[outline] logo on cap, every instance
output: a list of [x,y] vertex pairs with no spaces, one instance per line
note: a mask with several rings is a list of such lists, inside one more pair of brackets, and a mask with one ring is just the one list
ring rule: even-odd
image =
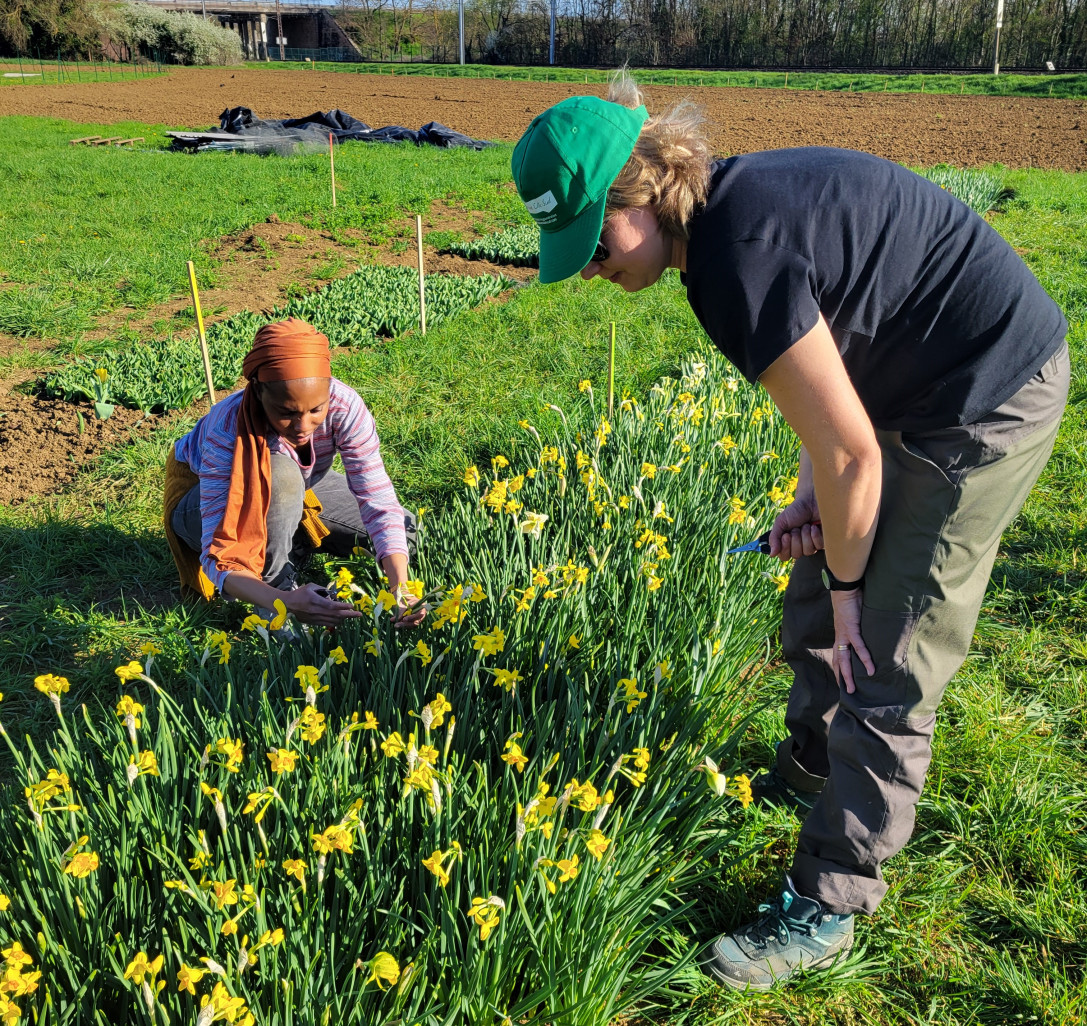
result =
[[536,217],[541,214],[549,212],[555,209],[558,204],[551,190],[533,199],[525,201],[525,205],[528,211],[532,216]]

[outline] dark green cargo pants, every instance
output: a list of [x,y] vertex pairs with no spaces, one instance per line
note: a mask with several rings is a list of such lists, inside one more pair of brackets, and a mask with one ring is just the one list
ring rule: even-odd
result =
[[818,899],[835,913],[873,913],[887,890],[879,867],[908,842],[929,761],[936,710],[947,685],[967,654],[1002,532],[1020,508],[1050,455],[1070,383],[1066,345],[1007,403],[974,424],[918,434],[882,433],[883,481],[878,529],[865,575],[862,634],[877,668],[871,677],[854,655],[855,694],[846,694],[831,671],[833,629],[830,596],[821,583],[822,553],[796,561],[786,593],[782,635],[785,655],[795,675],[785,719],[790,735],[778,748],[778,770],[797,789],[821,792],[800,833],[791,876],[798,893]]

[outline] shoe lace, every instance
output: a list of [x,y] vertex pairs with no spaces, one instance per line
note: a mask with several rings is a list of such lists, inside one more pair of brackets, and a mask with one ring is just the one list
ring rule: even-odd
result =
[[783,946],[788,944],[790,931],[816,936],[817,926],[815,921],[804,919],[798,919],[786,913],[779,898],[773,901],[759,906],[759,918],[752,923],[745,932],[745,937],[760,948],[764,948],[771,938],[775,938]]

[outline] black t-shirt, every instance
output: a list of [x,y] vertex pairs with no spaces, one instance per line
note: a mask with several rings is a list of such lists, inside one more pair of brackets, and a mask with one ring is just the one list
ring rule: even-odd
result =
[[975,421],[1011,397],[1059,347],[1068,329],[1063,315],[1013,249],[979,216],[945,190],[897,164],[860,152],[826,148],[804,148],[751,153],[715,163],[707,206],[691,220],[685,279],[690,305],[710,338],[747,379],[754,382],[783,352],[815,326],[820,310],[828,323],[848,373],[874,425],[887,430],[927,430]]

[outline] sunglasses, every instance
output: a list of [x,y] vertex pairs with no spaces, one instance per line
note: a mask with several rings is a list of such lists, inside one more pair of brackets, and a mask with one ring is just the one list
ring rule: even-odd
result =
[[598,241],[592,257],[592,262],[602,263],[609,259],[610,253],[608,249],[602,241]]

